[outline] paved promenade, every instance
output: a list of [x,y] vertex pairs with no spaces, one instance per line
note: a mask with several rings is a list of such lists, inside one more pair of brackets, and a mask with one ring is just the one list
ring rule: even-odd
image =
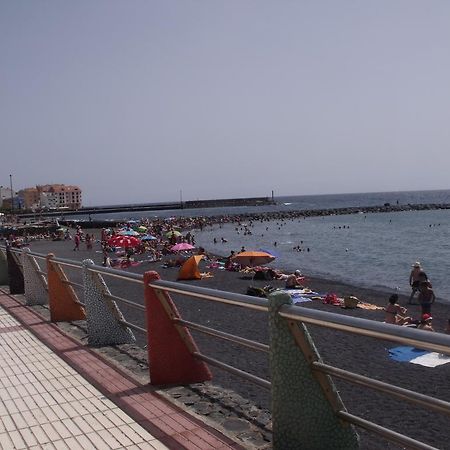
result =
[[0,289],[0,448],[5,450],[18,449],[233,449],[241,448],[238,444],[170,403],[147,385],[140,384],[96,353],[65,334],[57,327]]

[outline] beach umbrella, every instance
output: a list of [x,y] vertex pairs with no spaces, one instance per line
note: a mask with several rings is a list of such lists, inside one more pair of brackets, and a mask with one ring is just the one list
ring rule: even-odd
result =
[[177,280],[188,280],[201,279],[202,277],[198,267],[200,261],[204,255],[193,255],[184,262],[179,271],[178,275]]
[[258,251],[245,251],[239,253],[232,258],[233,262],[235,262],[243,266],[251,266],[249,267],[265,264],[272,262],[276,257],[266,252]]
[[280,257],[279,256],[279,254],[272,250],[270,250],[263,248],[259,248],[258,251],[267,253],[275,257],[276,258]]
[[126,236],[138,236],[139,234],[139,233],[133,230],[122,230],[118,232],[119,235]]
[[180,251],[191,250],[195,248],[194,246],[188,243],[184,242],[182,243],[180,243],[173,246],[171,248],[172,251]]
[[144,235],[141,239],[143,241],[147,241],[156,240],[158,239],[154,236],[150,235],[146,234],[148,235]]
[[108,244],[113,247],[123,247],[121,248],[130,247],[138,247],[141,243],[141,241],[135,237],[131,236],[125,236],[117,235],[109,239]]
[[142,226],[137,227],[136,231],[138,231],[140,233],[145,233],[147,231],[147,227],[140,225]]
[[166,233],[166,237],[168,238],[172,237],[173,234],[176,238],[177,237],[181,236],[181,233],[179,231],[175,230],[170,230],[170,231]]

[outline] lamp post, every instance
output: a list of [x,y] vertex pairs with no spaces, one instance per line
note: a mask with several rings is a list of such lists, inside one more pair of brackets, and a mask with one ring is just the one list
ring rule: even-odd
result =
[[11,197],[11,213],[12,215],[14,211],[13,196],[13,187],[12,180],[12,176],[10,173],[9,178],[10,176],[10,181]]

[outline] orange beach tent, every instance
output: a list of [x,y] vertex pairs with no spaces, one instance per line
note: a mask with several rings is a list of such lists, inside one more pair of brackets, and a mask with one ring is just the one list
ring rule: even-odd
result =
[[193,255],[184,262],[179,271],[178,275],[177,280],[187,280],[200,279],[202,278],[198,268],[198,264],[203,257],[203,255]]

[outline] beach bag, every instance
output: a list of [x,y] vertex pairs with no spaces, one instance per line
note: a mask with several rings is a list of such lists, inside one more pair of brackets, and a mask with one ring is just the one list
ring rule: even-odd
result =
[[251,296],[260,297],[266,297],[266,291],[262,288],[257,287],[253,286],[249,286],[247,289],[246,294]]
[[356,308],[359,302],[358,298],[353,296],[348,296],[344,297],[344,307],[347,308]]
[[334,293],[327,293],[324,298],[323,301],[324,304],[327,304],[336,305],[340,303],[338,298],[336,294]]
[[266,281],[267,280],[271,280],[272,278],[268,272],[266,271],[261,271],[263,270],[255,272],[255,273],[253,277],[254,280],[262,280]]

